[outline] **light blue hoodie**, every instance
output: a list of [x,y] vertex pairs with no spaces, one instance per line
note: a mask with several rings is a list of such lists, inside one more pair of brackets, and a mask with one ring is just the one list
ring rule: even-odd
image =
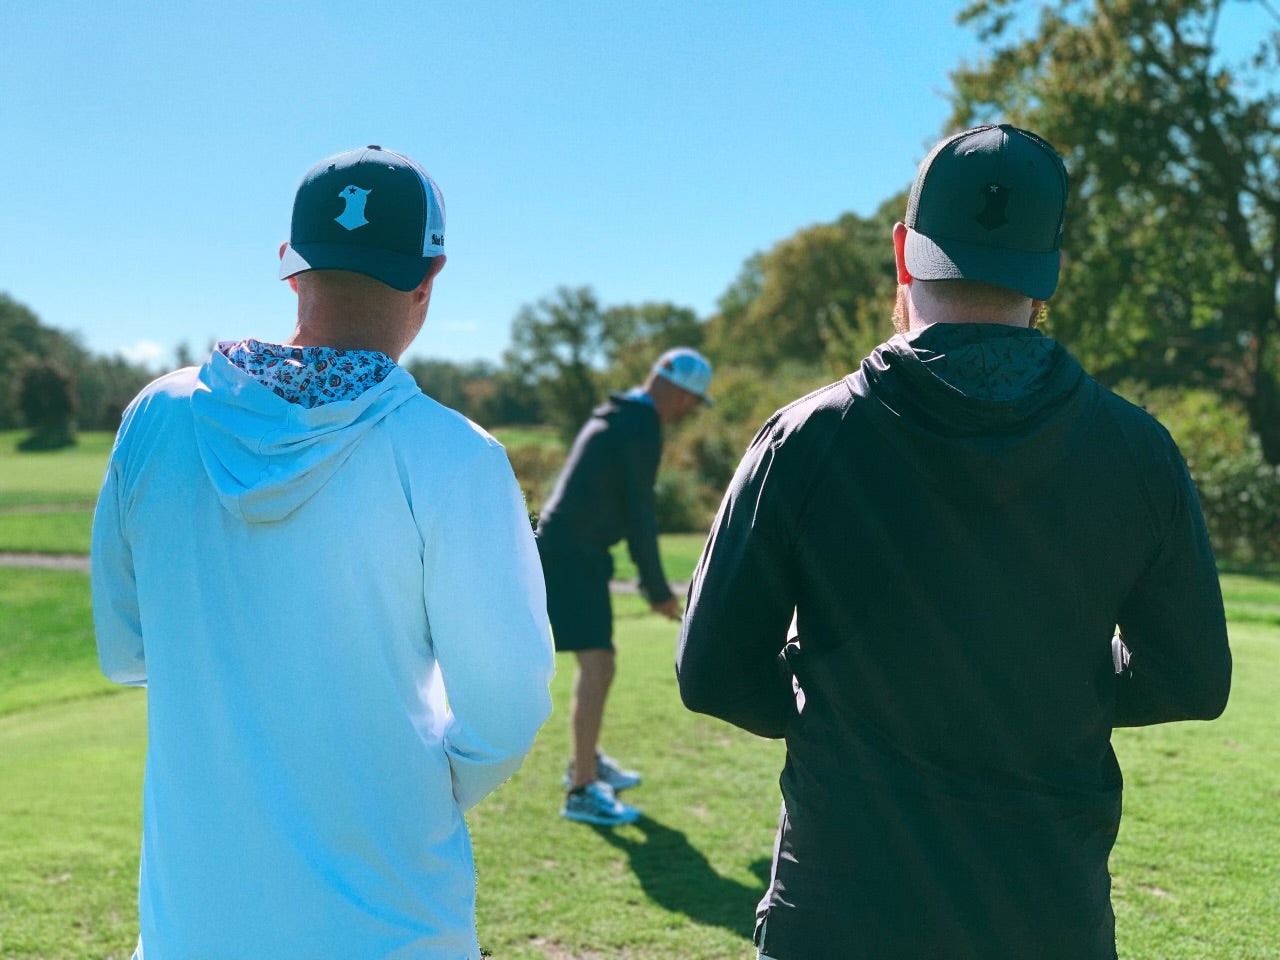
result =
[[102,669],[113,681],[148,686],[148,745],[140,890],[140,958],[244,960],[458,960],[479,958],[474,922],[474,868],[463,812],[515,772],[550,710],[552,660],[541,572],[521,494],[500,444],[464,418],[426,397],[399,366],[357,398],[308,408],[286,402],[216,351],[204,367],[182,369],[147,386],[126,411],[95,514],[92,554],[94,616]]

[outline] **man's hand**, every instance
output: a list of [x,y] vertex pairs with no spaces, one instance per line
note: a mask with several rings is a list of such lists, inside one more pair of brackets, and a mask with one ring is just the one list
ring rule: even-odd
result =
[[665,601],[661,603],[650,603],[652,611],[673,620],[679,621],[682,617],[679,599],[674,594]]

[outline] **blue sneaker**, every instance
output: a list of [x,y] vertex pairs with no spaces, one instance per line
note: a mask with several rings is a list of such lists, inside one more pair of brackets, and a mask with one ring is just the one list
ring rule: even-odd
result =
[[640,816],[640,810],[617,800],[614,790],[605,781],[597,780],[567,794],[561,812],[562,816],[572,821],[605,826],[623,825],[635,822]]
[[[639,772],[621,768],[614,759],[599,750],[596,755],[597,769],[597,780],[606,782],[616,794],[641,784],[643,778]],[[562,780],[564,786],[569,789],[573,784],[574,763],[571,761]]]

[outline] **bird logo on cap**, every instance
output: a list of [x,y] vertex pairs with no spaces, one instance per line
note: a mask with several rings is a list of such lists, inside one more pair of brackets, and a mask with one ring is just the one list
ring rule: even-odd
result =
[[339,195],[344,201],[344,211],[333,219],[348,231],[354,230],[370,222],[365,215],[365,208],[368,196],[372,189],[364,189],[354,185],[349,185],[341,191]]
[[1009,222],[1006,211],[1011,189],[994,182],[989,182],[983,189],[984,207],[974,219],[988,231],[1003,226]]

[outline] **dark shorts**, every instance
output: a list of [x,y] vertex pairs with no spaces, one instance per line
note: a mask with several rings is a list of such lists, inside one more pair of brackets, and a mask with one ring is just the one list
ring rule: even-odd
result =
[[613,572],[612,559],[607,551],[587,549],[568,544],[551,544],[541,538],[537,541],[546,584],[548,614],[556,651],[612,650],[612,613],[609,589],[609,582]]

